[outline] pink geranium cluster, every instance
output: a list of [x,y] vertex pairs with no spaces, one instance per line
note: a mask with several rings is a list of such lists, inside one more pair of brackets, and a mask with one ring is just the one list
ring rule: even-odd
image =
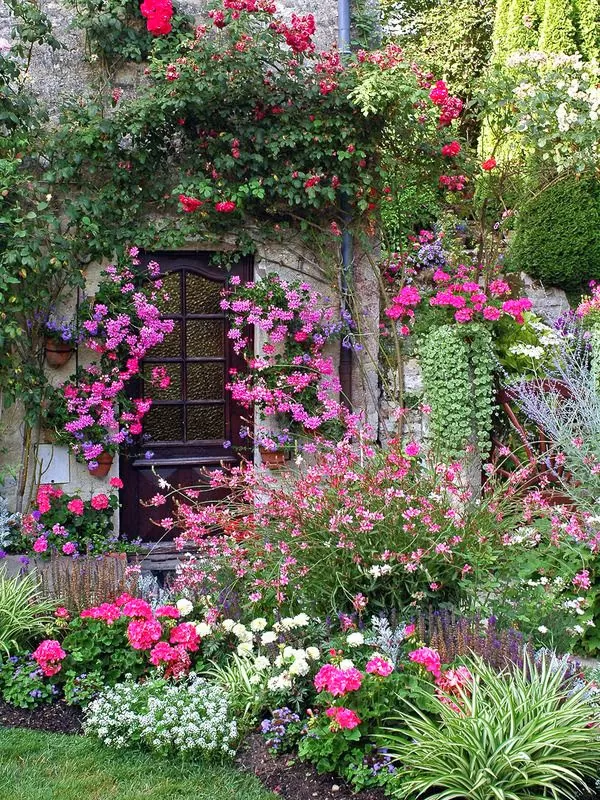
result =
[[410,325],[421,302],[426,302],[433,307],[446,309],[450,312],[452,320],[460,324],[475,322],[495,322],[504,316],[512,317],[519,325],[524,323],[524,313],[532,308],[532,302],[527,298],[510,298],[511,288],[504,280],[497,278],[491,281],[487,287],[479,279],[478,271],[464,265],[459,265],[453,272],[446,268],[437,268],[434,272],[432,278],[434,286],[432,291],[420,291],[411,285],[404,286],[392,299],[390,307],[385,310],[387,316],[402,323],[400,329],[401,335],[409,335]]
[[37,662],[43,674],[48,677],[55,675],[61,670],[62,662],[66,655],[59,642],[55,640],[43,640],[32,654],[32,658]]
[[198,651],[201,641],[194,624],[185,622],[177,623],[180,613],[176,607],[171,605],[163,605],[154,609],[145,601],[124,593],[112,603],[103,603],[98,606],[86,609],[79,614],[82,619],[98,620],[110,626],[116,625],[123,629],[124,638],[134,650],[147,652],[149,663],[158,667],[164,667],[166,677],[178,677],[188,672],[191,665],[191,653]]
[[361,724],[361,720],[355,711],[344,707],[331,707],[326,710],[326,716],[332,720],[332,724],[331,729],[334,730],[344,729],[351,730]]
[[388,677],[394,669],[393,664],[389,661],[379,656],[375,656],[368,661],[365,667],[365,672],[382,677]]
[[441,659],[438,651],[429,647],[422,647],[409,653],[408,657],[412,662],[420,665],[433,676],[436,687],[436,692],[439,699],[458,713],[461,711],[461,702],[464,693],[468,692],[474,678],[466,666],[460,666],[442,671],[441,664]]
[[[142,433],[142,421],[152,405],[149,398],[130,399],[125,385],[141,373],[143,357],[173,330],[173,320],[162,320],[158,304],[166,299],[159,276],[161,270],[156,262],[150,262],[145,269],[141,270],[137,248],[131,248],[129,263],[108,266],[103,273],[101,285],[94,300],[83,306],[84,345],[99,356],[99,360],[80,370],[62,386],[68,417],[61,434],[76,455],[84,459],[92,470],[98,466],[97,459],[103,451],[113,452],[121,445]],[[164,369],[154,369],[148,379],[164,389],[170,380]]]
[[361,686],[363,677],[361,672],[355,668],[343,669],[333,664],[325,664],[319,671],[314,679],[314,685],[318,691],[326,691],[335,697],[344,695],[351,691],[357,691]]
[[[49,484],[41,484],[38,489],[32,511],[22,518],[22,531],[26,540],[37,555],[48,554],[53,551],[63,555],[74,556],[91,551],[95,555],[100,555],[108,550],[115,549],[116,538],[113,529],[113,515],[118,504],[116,495],[101,493],[94,495],[88,500],[83,500],[79,495],[67,495],[59,487]],[[113,478],[110,485],[114,488],[121,488],[122,482],[117,478]]]

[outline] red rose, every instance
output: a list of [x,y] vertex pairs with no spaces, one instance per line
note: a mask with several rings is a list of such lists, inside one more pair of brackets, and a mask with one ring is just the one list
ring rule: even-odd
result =
[[231,201],[220,202],[215,204],[215,211],[222,213],[229,213],[234,211],[236,207],[235,202]]
[[453,141],[443,146],[441,152],[443,156],[452,157],[456,156],[461,150],[461,144],[457,141]]
[[181,194],[179,197],[179,201],[181,205],[184,212],[188,213],[192,213],[194,212],[203,205],[203,201],[201,201],[193,197],[188,196]]
[[482,163],[481,165],[482,169],[486,171],[490,171],[494,169],[497,165],[496,159],[492,157]]

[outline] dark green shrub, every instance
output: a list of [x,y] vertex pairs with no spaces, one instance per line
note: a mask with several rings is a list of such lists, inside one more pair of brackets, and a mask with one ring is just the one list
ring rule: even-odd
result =
[[517,222],[514,239],[509,254],[510,269],[523,271],[547,284],[566,289],[576,289],[587,284],[592,278],[600,278],[600,185],[597,181],[566,179],[545,190],[522,208]]

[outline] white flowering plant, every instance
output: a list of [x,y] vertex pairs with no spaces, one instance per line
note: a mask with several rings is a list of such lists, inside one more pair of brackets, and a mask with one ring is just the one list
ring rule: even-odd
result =
[[186,679],[175,683],[160,678],[137,683],[130,679],[102,691],[88,706],[84,723],[85,734],[99,739],[106,745],[117,748],[140,746],[161,754],[177,754],[216,759],[233,756],[238,734],[237,723],[233,717],[227,693],[223,688],[191,672]]
[[300,708],[311,690],[311,682],[318,666],[325,634],[323,625],[302,612],[293,617],[284,617],[269,623],[265,617],[254,618],[248,624],[228,618],[211,623],[205,621],[197,624],[196,630],[202,636],[205,652],[211,655],[211,667],[206,671],[210,676],[230,691],[238,712],[246,719],[254,719],[260,711],[278,701],[291,703]]
[[525,154],[542,160],[560,171],[573,170],[579,173],[596,169],[599,155],[598,129],[600,114],[600,69],[597,63],[584,63],[579,55],[554,54],[535,52],[515,52],[508,59],[506,64],[493,66],[489,71],[478,98],[484,117],[492,128],[495,142],[510,141],[519,142]]

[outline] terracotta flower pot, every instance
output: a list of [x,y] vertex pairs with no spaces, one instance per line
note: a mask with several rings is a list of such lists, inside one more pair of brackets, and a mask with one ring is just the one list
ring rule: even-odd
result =
[[45,339],[45,352],[46,362],[53,367],[59,367],[65,365],[69,360],[73,351],[72,345],[66,342],[62,342],[51,339]]
[[102,452],[96,459],[98,466],[94,469],[89,471],[92,476],[100,478],[105,477],[109,472],[113,462],[114,458],[113,454],[106,452]]
[[259,451],[261,455],[262,463],[269,469],[273,470],[282,468],[285,464],[285,454],[283,450],[273,451],[260,447]]

